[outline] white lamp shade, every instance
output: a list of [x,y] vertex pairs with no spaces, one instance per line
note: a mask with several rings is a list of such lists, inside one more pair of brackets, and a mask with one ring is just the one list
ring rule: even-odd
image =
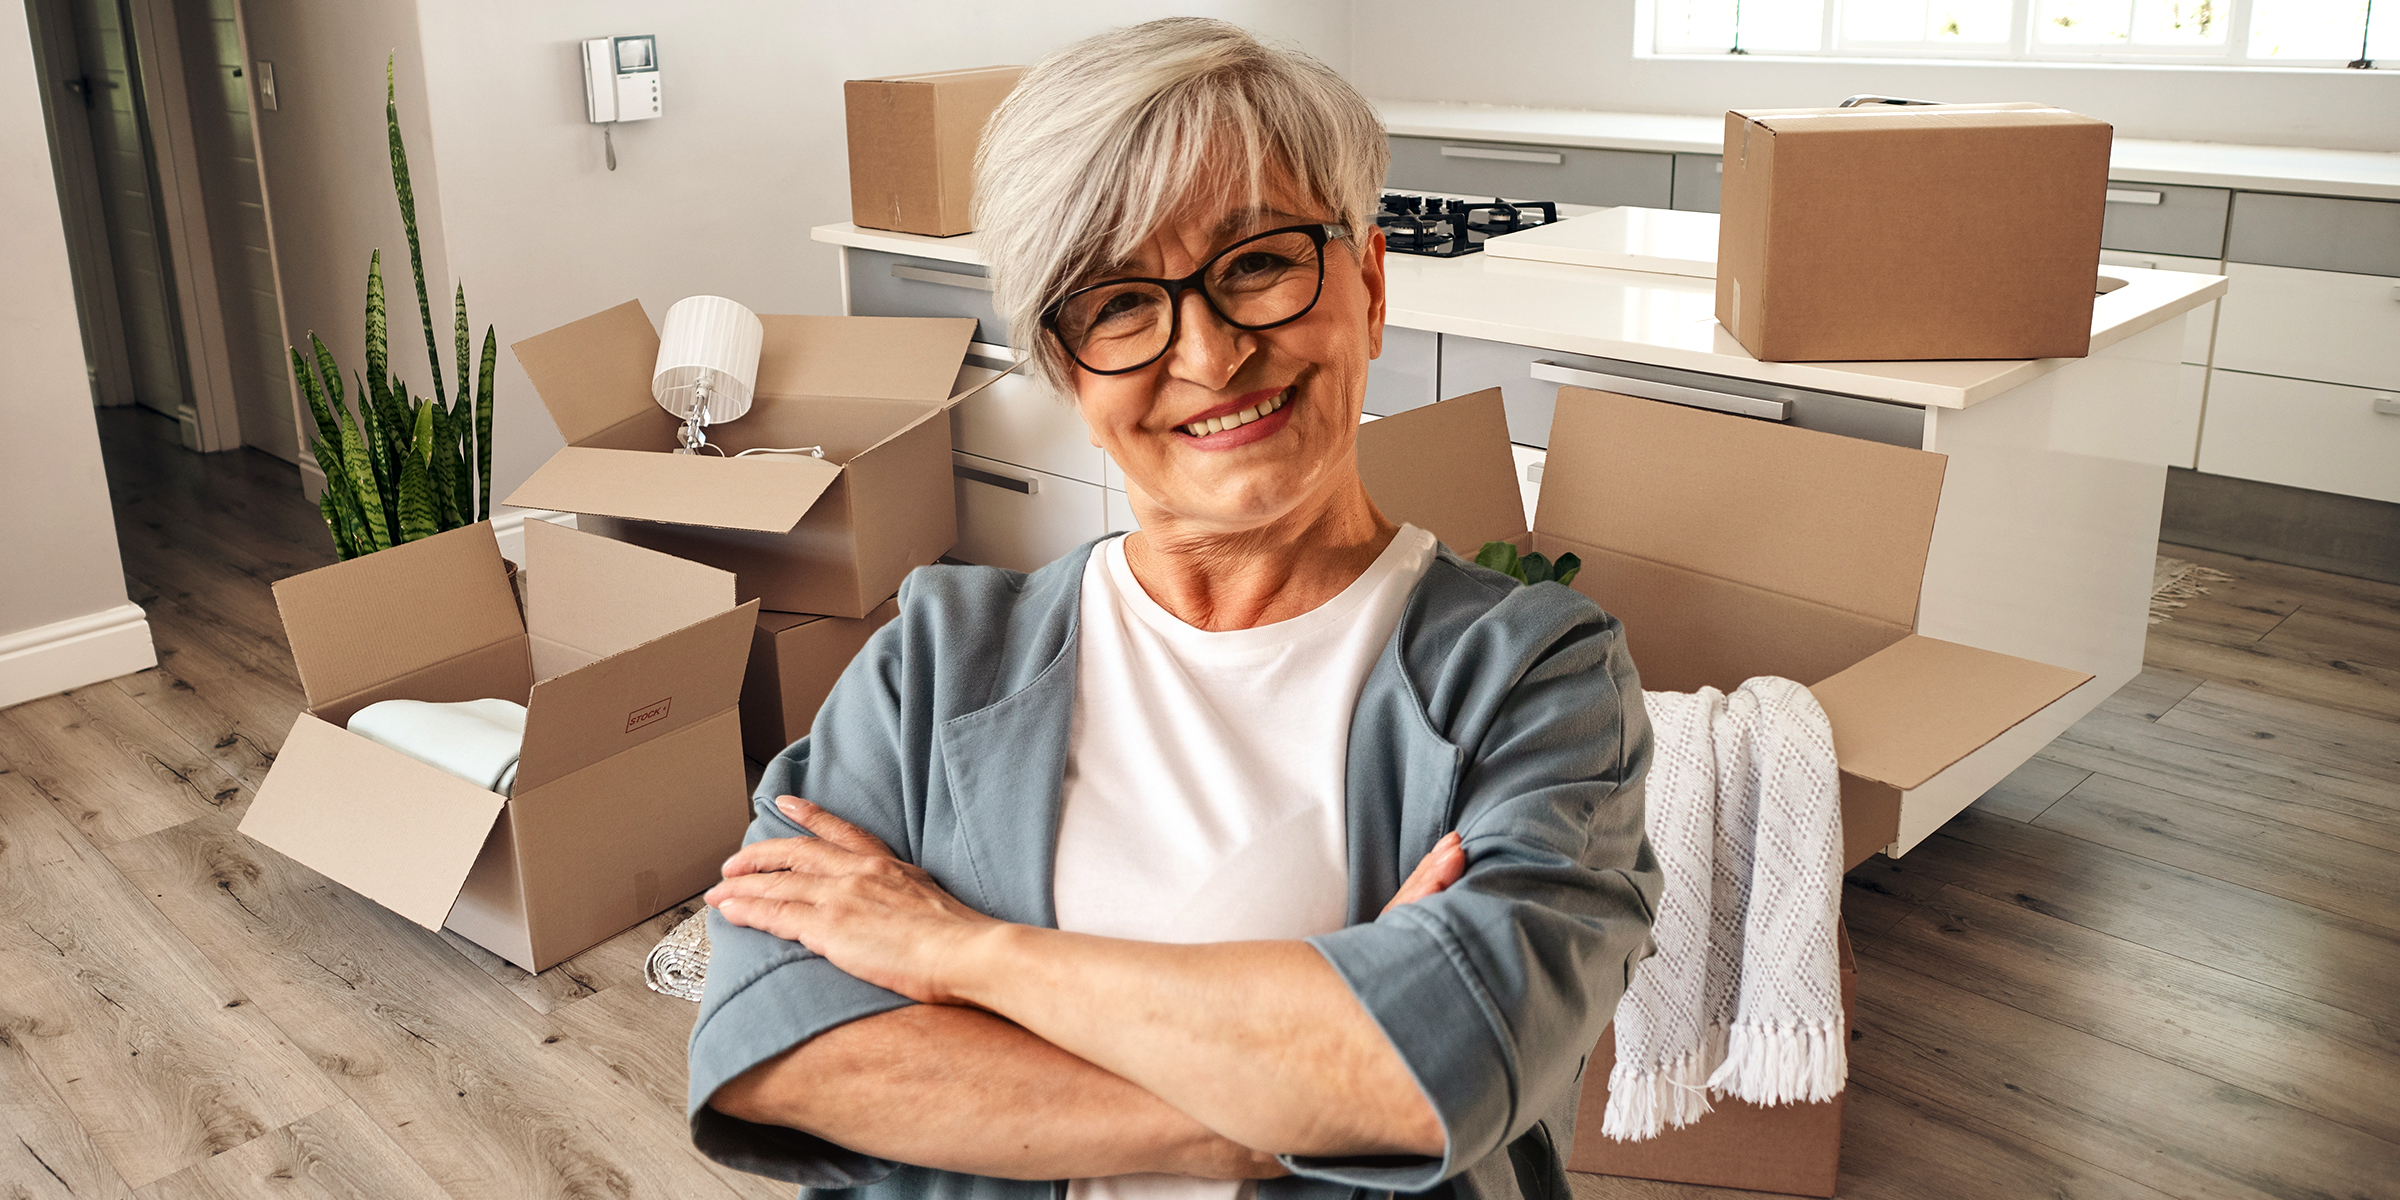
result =
[[686,298],[673,305],[666,313],[652,386],[654,399],[677,419],[689,419],[698,397],[704,396],[704,418],[710,425],[733,420],[746,414],[751,407],[763,340],[763,326],[757,316],[744,306],[724,297],[700,295]]

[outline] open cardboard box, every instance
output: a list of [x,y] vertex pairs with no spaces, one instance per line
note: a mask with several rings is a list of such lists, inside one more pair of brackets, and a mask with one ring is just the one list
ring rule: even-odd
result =
[[742,458],[675,454],[677,421],[654,401],[650,387],[660,339],[638,300],[518,342],[512,346],[567,444],[506,499],[508,505],[575,512],[584,530],[732,571],[738,578],[738,597],[771,610],[861,618],[894,593],[906,571],[934,561],[957,540],[947,409],[976,324],[972,319],[761,315],[765,334],[751,412],[710,430],[708,438],[730,456],[747,449],[824,446],[825,458],[780,453]]
[[809,731],[819,709],[840,676],[875,631],[898,615],[897,597],[885,601],[864,618],[845,618],[771,611],[759,611],[740,702],[744,752],[751,758],[765,764]]
[[[1975,750],[2090,679],[2090,675],[1914,634],[1916,606],[1947,460],[1942,455],[1570,386],[1560,390],[1533,528],[1527,531],[1498,388],[1395,414],[1359,428],[1360,470],[1375,502],[1391,519],[1418,524],[1464,555],[1495,539],[1555,558],[1573,552],[1584,565],[1572,585],[1620,618],[1645,690],[1734,689],[1751,676],[1778,675],[1808,684],[1830,718],[1841,775],[1845,869],[1895,842],[1903,810],[1915,803],[1951,809],[1917,816],[1938,825],[1964,803],[1939,786],[1944,772]],[[1739,1180],[1724,1175],[1725,1162],[1775,1163],[1813,1145],[1824,1164],[1839,1147],[1839,1112],[1820,1105],[1767,1109],[1739,1121],[1709,1117],[1679,1133],[1733,1125],[1757,1152],[1742,1160],[1714,1133],[1681,1139],[1690,1150],[1629,1153],[1583,1121],[1569,1159],[1593,1170],[1772,1191],[1793,1181],[1764,1168]]]
[[[274,590],[308,703],[239,827],[244,833],[429,929],[449,928],[529,971],[543,970],[711,885],[750,819],[736,708],[756,607],[734,602],[734,579],[726,572],[535,520],[525,527],[529,590],[521,618],[490,523],[476,524],[283,580]],[[513,793],[505,797],[346,731],[358,709],[388,698],[449,702],[490,697],[527,703],[525,735]]]

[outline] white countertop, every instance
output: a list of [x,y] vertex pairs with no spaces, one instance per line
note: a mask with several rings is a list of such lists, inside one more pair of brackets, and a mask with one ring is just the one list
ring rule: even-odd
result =
[[[1757,361],[1715,321],[1713,279],[1475,255],[1453,259],[1388,254],[1387,322],[1396,326],[1941,408],[1966,408],[2079,360],[2071,359],[1857,363],[1769,363]],[[2109,266],[2103,272],[2128,284],[2095,300],[2092,349],[2099,350],[2224,295],[2226,284],[2221,276]],[[974,233],[938,238],[863,229],[843,222],[811,230],[816,241],[980,266]]]
[[[2400,153],[2119,138],[2112,147],[2110,178],[2127,181],[2400,200]],[[1724,117],[1523,108],[1458,103],[1376,100],[1389,132],[1396,135],[1718,155],[1722,150]]]

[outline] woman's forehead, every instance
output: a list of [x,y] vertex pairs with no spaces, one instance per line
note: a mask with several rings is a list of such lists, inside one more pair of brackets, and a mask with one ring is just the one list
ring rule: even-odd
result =
[[1203,256],[1252,234],[1275,228],[1328,220],[1325,214],[1306,211],[1310,207],[1285,196],[1255,201],[1228,199],[1216,203],[1186,205],[1169,214],[1153,232],[1123,258],[1100,271],[1103,276],[1154,264],[1169,249]]

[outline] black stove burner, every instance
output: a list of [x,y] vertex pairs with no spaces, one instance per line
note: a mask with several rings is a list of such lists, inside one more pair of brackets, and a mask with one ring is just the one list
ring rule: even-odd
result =
[[1559,219],[1553,202],[1511,202],[1496,198],[1488,203],[1397,193],[1384,193],[1377,223],[1385,231],[1389,251],[1437,257],[1458,257],[1480,251],[1484,239],[1552,223]]

